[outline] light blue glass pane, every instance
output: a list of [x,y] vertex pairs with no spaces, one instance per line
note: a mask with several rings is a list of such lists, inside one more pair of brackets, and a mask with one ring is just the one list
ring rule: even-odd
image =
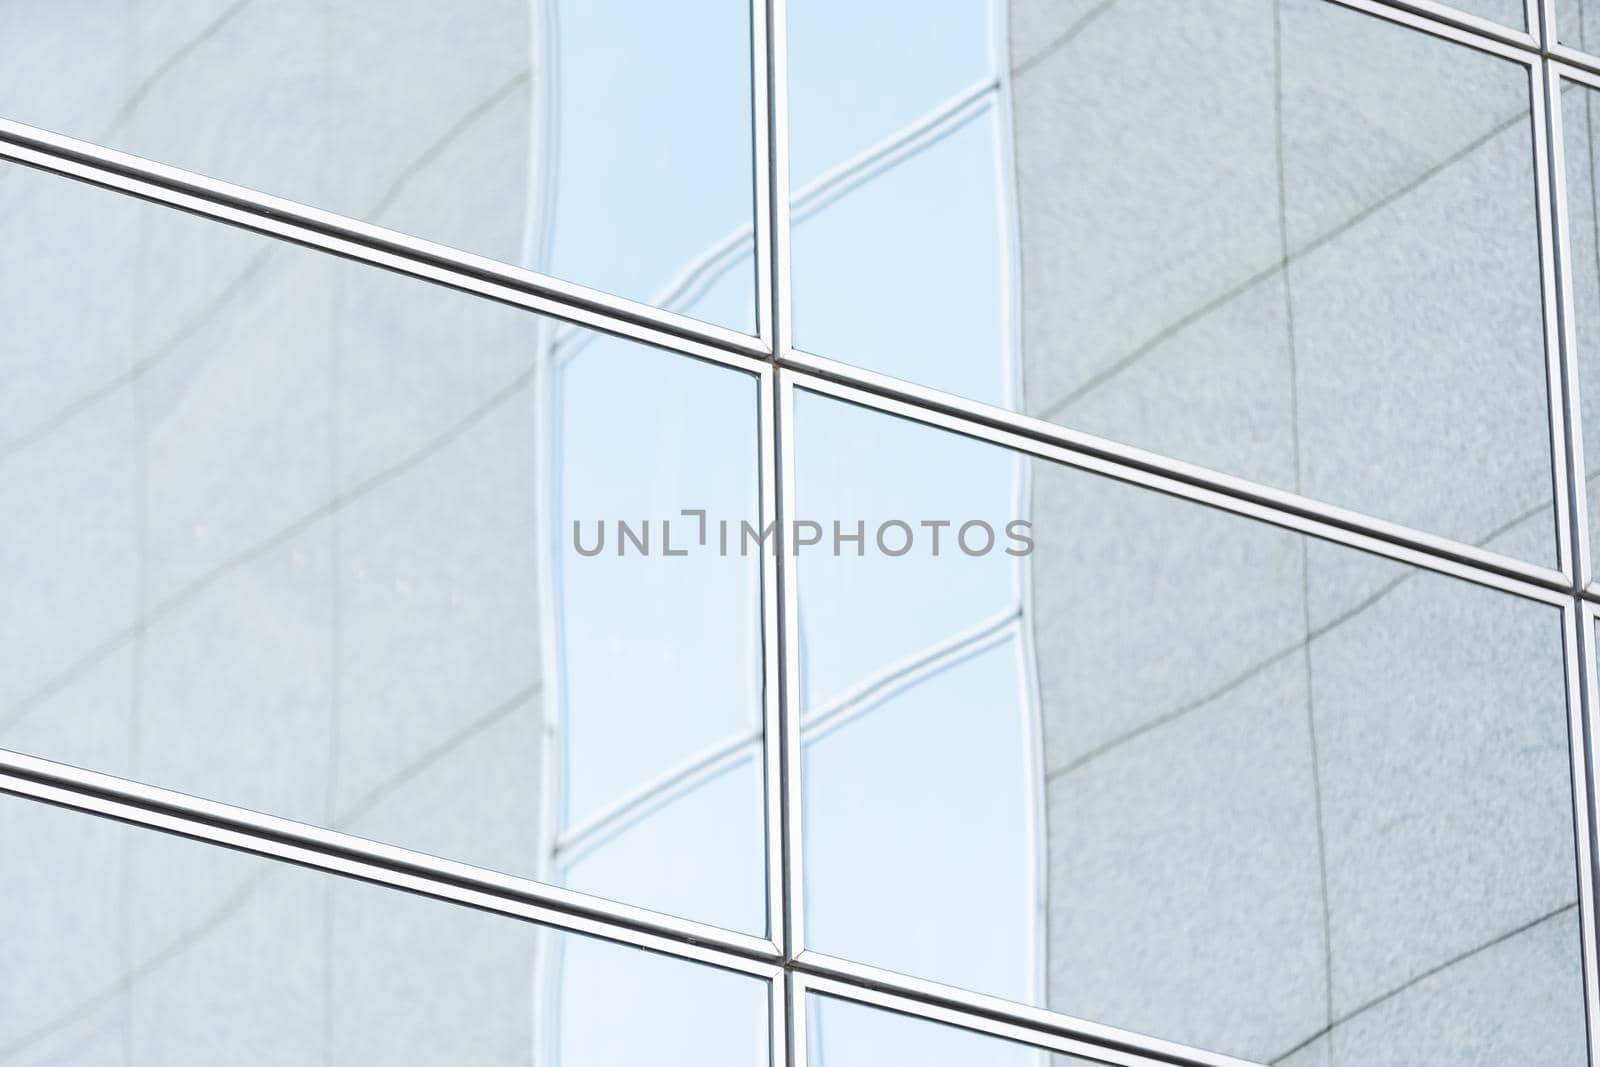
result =
[[[865,701],[841,715],[802,721],[802,768],[805,797],[806,922],[808,947],[918,976],[936,975],[1013,1000],[1037,1001],[1037,948],[1044,935],[1033,907],[1042,883],[1043,828],[1038,817],[1036,727],[1018,634],[991,646],[938,663],[925,678],[880,699]],[[892,783],[892,803],[883,795]]]
[[[964,396],[994,404],[1009,404],[1015,388],[1016,367],[997,355],[1006,352],[1010,315],[1008,288],[1010,247],[1002,208],[999,117],[987,106],[866,181],[836,189],[800,190],[792,209],[794,341],[799,348],[861,363],[905,379],[932,382]],[[885,308],[961,309],[958,314],[885,315]]]
[[1000,1067],[1091,1067],[1092,1061],[1056,1053],[967,1030],[842,1000],[812,994],[806,1000],[807,1064],[811,1067],[873,1067],[888,1063],[917,1064],[921,1067],[965,1067],[978,1063]]
[[941,5],[936,15],[912,0],[858,4],[843,0],[797,0],[787,5],[787,52],[789,83],[790,181],[795,191],[886,142],[930,112],[995,78],[998,39],[991,27],[990,4],[984,0],[965,0]]

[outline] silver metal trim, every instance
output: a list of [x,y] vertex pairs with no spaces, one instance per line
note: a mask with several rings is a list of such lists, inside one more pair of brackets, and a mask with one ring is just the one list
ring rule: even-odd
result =
[[772,287],[769,301],[772,315],[770,353],[784,352],[790,344],[791,290],[790,259],[790,222],[787,45],[786,0],[752,0],[753,4],[766,2],[768,35],[768,106],[769,194],[771,263],[769,280]]
[[1273,489],[1014,413],[794,350],[782,362],[781,380],[805,389],[1127,482],[1550,604],[1564,604],[1572,586],[1568,575],[1469,545],[1361,515],[1282,490]]
[[789,1041],[788,1036],[790,1025],[788,1001],[789,975],[787,971],[783,971],[769,978],[768,1002],[769,1024],[769,1067],[781,1067],[789,1060]]
[[1600,960],[1597,955],[1595,904],[1595,836],[1596,816],[1594,784],[1595,764],[1590,714],[1596,706],[1592,662],[1594,608],[1573,601],[1560,610],[1569,726],[1569,748],[1573,805],[1574,856],[1577,875],[1582,973],[1588,1051],[1591,1064],[1600,1052]]
[[769,67],[769,37],[766,0],[750,0],[751,55],[753,176],[754,244],[756,270],[755,287],[757,333],[767,352],[775,351],[773,334],[772,265],[773,259],[772,244],[771,179],[773,164],[770,141],[770,98],[772,83]]
[[777,946],[767,939],[722,929],[299,822],[10,751],[0,749],[0,792],[27,798],[416,893],[768,978],[782,968]]
[[809,1058],[808,1050],[807,1017],[805,1008],[808,979],[803,974],[790,970],[785,975],[785,1008],[789,1028],[788,1059],[790,1067],[807,1067]]
[[[924,1005],[905,997],[824,977],[813,977],[801,974],[795,977],[799,992],[793,1013],[805,1019],[808,997],[856,1004],[940,1025],[950,1026],[984,1036],[1025,1045],[1040,1050],[1042,1063],[1048,1063],[1047,1053],[1062,1053],[1097,1063],[1127,1067],[1141,1067],[1162,1062],[1139,1056],[1126,1054],[956,1010]],[[797,1064],[805,1064],[806,1049],[804,1037],[795,1060]]]
[[173,207],[265,235],[307,246],[593,328],[750,371],[771,351],[757,338],[401,233],[10,120],[0,119],[0,158]]
[[1545,54],[1550,62],[1561,63],[1567,70],[1566,75],[1574,80],[1583,80],[1600,74],[1600,57],[1593,56],[1567,45],[1556,43],[1545,48]]
[[1595,61],[1595,67],[1591,69],[1559,57],[1553,56],[1548,64],[1563,78],[1593,88],[1600,89],[1600,61]]
[[1146,1036],[1038,1008],[1033,1008],[809,951],[796,958],[794,987],[800,997],[809,989],[919,1017],[1114,1064],[1166,1064],[1187,1067],[1255,1067],[1248,1061]]
[[1561,92],[1565,69],[1558,63],[1546,63],[1543,78],[1549,142],[1550,208],[1554,244],[1556,277],[1553,293],[1555,308],[1558,364],[1563,403],[1559,416],[1564,424],[1566,439],[1566,463],[1569,522],[1564,534],[1571,539],[1572,572],[1578,589],[1589,586],[1592,576],[1588,526],[1586,476],[1574,313],[1569,232],[1568,197]]
[[[790,899],[785,876],[789,860],[789,845],[787,837],[788,765],[784,744],[785,703],[783,697],[787,663],[794,662],[784,657],[782,616],[784,599],[779,552],[761,552],[762,738],[766,842],[765,849],[767,883],[767,934],[787,959],[792,943],[789,932]],[[780,531],[782,519],[779,437],[782,423],[777,406],[777,376],[774,368],[761,376],[759,404],[760,434],[759,520],[762,531],[771,523]]]
[[779,430],[778,449],[780,500],[778,514],[780,521],[777,549],[780,598],[781,700],[781,749],[783,754],[784,818],[783,838],[786,928],[779,942],[784,948],[786,960],[795,958],[804,948],[803,801],[803,757],[800,716],[798,624],[795,559],[781,534],[781,523],[796,513],[793,414],[793,385],[788,375],[780,370],[775,377],[775,410]]
[[1334,3],[1457,43],[1526,63],[1536,61],[1539,44],[1533,32],[1526,29],[1520,31],[1430,0],[1327,0]]
[[1581,469],[1573,466],[1567,410],[1567,375],[1563,358],[1563,338],[1559,284],[1556,265],[1557,251],[1553,222],[1551,129],[1552,115],[1559,110],[1559,98],[1547,99],[1547,66],[1541,63],[1528,70],[1533,141],[1536,224],[1539,249],[1543,341],[1546,359],[1547,409],[1556,536],[1559,569],[1570,583],[1577,580],[1573,555],[1570,470]]

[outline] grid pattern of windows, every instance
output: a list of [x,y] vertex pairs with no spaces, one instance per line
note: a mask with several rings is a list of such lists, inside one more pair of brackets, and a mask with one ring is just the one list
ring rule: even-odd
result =
[[965,0],[947,5],[791,0],[135,3],[0,4],[0,814],[0,1064],[350,1063],[1059,1064],[1592,1064],[1600,1053],[1593,844],[1600,451],[1600,192],[1598,11],[1563,0]]

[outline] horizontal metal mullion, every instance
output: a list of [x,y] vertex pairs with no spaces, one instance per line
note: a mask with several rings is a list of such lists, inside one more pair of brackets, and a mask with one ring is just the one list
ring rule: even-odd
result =
[[1379,17],[1447,40],[1523,62],[1532,62],[1538,58],[1539,42],[1530,30],[1519,30],[1428,0],[1328,0],[1334,3]]
[[1564,46],[1551,50],[1551,65],[1561,78],[1591,89],[1600,89],[1600,58],[1593,57]]
[[[798,956],[789,966],[803,977],[800,984],[811,989],[917,1016],[1119,1064],[1162,1064],[1174,1067],[1256,1067],[1251,1062],[1068,1016],[1063,1014],[859,964],[807,950]],[[1136,1058],[1115,1055],[1124,1053]]]
[[0,119],[0,159],[92,184],[242,228],[544,314],[573,323],[749,370],[768,359],[770,349],[761,339],[395,231],[10,120]]
[[735,932],[476,867],[302,823],[5,750],[0,750],[0,792],[43,802],[319,870],[724,968],[770,978],[782,968],[779,950],[770,939]]
[[1065,428],[1043,420],[914,385],[793,349],[779,363],[795,386],[1133,484],[1557,606],[1566,602],[1572,591],[1572,578],[1555,569],[1536,565],[1262,485]]

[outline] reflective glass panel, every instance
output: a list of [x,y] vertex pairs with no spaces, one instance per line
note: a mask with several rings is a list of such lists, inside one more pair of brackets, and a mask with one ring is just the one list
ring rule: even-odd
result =
[[0,797],[0,897],[0,1056],[7,1064],[148,1067],[337,1063],[609,1067],[647,1062],[700,1067],[767,1067],[768,996],[761,980],[22,800]]
[[799,389],[795,403],[796,519],[865,534],[862,545],[829,537],[797,551],[805,941],[808,949],[1259,1062],[1453,1064],[1470,1061],[1582,1065],[1585,1039],[1561,628],[1558,608],[1411,567]]
[[699,311],[720,325],[754,332],[749,4],[742,0],[687,0],[665,6],[615,0],[383,0],[192,0],[179,4],[142,0],[120,4],[0,0],[0,115],[688,314],[706,290],[722,284],[732,297]]
[[[735,521],[757,522],[757,382],[753,376],[599,334],[36,172],[13,168],[0,175],[6,239],[0,246],[0,584],[0,745],[746,931],[765,930],[758,558],[706,551],[667,559],[665,520],[692,506]],[[649,546],[618,540],[619,521]]]
[[1572,298],[1570,313],[1573,336],[1570,357],[1576,364],[1581,410],[1584,476],[1591,562],[1594,558],[1595,532],[1600,528],[1600,387],[1600,216],[1596,177],[1600,161],[1600,91],[1570,82],[1562,81],[1561,102],[1567,217],[1567,258]]
[[1325,0],[965,1],[930,19],[824,0],[789,4],[793,336],[800,349],[1538,563],[1556,559],[1528,68]]
[[940,1023],[823,995],[811,994],[806,997],[806,1067],[877,1067],[884,1064],[915,1064],[921,1067],[969,1067],[976,1064],[1006,1067],[1093,1067],[1095,1062]]
[[1600,49],[1600,4],[1592,0],[1560,0],[1556,7],[1556,17],[1557,33],[1560,43],[1592,53]]
[[1527,29],[1527,20],[1525,7],[1523,0],[1451,0],[1443,6],[1520,30]]

